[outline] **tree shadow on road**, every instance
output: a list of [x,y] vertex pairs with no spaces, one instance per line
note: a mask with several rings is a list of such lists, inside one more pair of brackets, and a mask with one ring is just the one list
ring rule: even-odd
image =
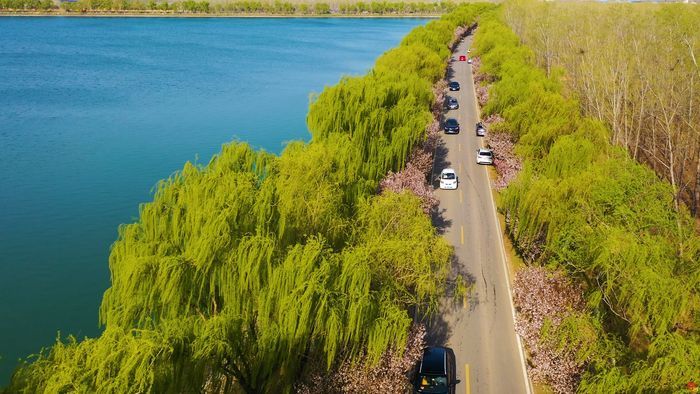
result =
[[449,61],[449,62],[448,66],[446,70],[445,77],[448,81],[452,80],[452,77],[453,79],[455,75],[455,71],[453,66],[456,61],[455,59],[451,57]]
[[438,209],[433,212],[432,217],[432,221],[433,225],[436,229],[439,235],[444,235],[447,229],[452,226],[452,220],[447,219],[445,216],[446,209]]
[[[447,281],[445,294],[438,311],[434,313],[418,313],[414,319],[426,325],[426,343],[430,346],[445,345],[452,335],[452,331],[451,324],[456,323],[447,321],[446,317],[459,315],[459,310],[466,309],[473,311],[478,302],[472,290],[476,280],[473,275],[464,269],[464,265],[455,254],[451,260],[451,272],[450,277]],[[462,286],[466,287],[466,295],[459,290]]]
[[[437,175],[443,169],[448,167],[452,164],[447,158],[449,150],[444,140],[445,139],[440,138],[437,142],[435,149],[434,158],[434,162],[433,166],[434,170],[434,175]],[[433,180],[434,187],[436,186],[434,178]]]
[[[443,139],[439,139],[435,149],[433,169],[431,184],[435,190],[439,187],[439,182],[438,175],[444,168],[448,168],[451,164],[447,159],[448,149]],[[445,216],[446,209],[440,209],[439,207],[432,213],[432,221],[434,226],[440,235],[444,234],[448,228],[452,227],[452,220],[447,219]]]
[[476,278],[471,272],[467,271],[464,264],[456,254],[453,254],[451,261],[451,273],[447,285],[445,296],[448,302],[442,306],[443,312],[452,313],[457,309],[465,309],[468,307],[471,312],[478,302],[477,295],[474,291],[476,282]]
[[443,317],[443,313],[434,313],[430,314],[422,314],[417,317],[416,321],[423,323],[426,327],[426,337],[425,339],[427,346],[444,346],[448,341],[452,333],[452,330],[449,324]]

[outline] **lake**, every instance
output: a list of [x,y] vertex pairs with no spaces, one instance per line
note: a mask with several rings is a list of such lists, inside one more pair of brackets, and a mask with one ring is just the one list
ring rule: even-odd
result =
[[239,140],[279,154],[286,141],[310,138],[305,124],[309,95],[337,82],[342,76],[364,74],[380,54],[397,45],[412,28],[426,23],[427,19],[133,18],[0,17],[0,292],[0,386],[5,385],[18,360],[53,343],[58,332],[82,337],[99,335],[98,310],[102,294],[109,284],[108,258],[110,245],[116,240],[118,224],[136,221],[139,203],[150,201],[154,184],[181,168],[187,160],[207,163],[226,141]]

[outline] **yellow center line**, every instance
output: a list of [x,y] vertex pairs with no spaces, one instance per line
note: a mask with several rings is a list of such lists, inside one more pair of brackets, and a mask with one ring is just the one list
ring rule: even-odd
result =
[[470,368],[469,364],[465,364],[465,380],[466,380],[465,384],[466,390],[466,394],[471,394],[470,377]]
[[464,229],[462,225],[460,227],[460,241],[463,246],[464,243]]

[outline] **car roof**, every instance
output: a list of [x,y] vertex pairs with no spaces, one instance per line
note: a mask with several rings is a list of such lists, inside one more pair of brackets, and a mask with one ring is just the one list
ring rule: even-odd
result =
[[479,148],[478,151],[481,152],[492,152],[492,149],[483,148]]
[[441,173],[456,173],[454,169],[450,168],[447,168],[443,169]]
[[454,118],[449,118],[445,121],[448,122],[453,122],[457,123],[457,120]]
[[458,82],[456,81],[451,81],[450,84],[458,84]]
[[427,374],[446,374],[446,366],[447,348],[441,347],[429,347],[424,350],[420,368],[420,373]]

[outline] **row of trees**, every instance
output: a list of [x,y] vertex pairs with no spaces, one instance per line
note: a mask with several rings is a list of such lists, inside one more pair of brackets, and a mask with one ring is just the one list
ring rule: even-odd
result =
[[64,339],[17,369],[6,392],[292,392],[294,383],[319,365],[342,372],[355,359],[371,365],[381,360],[400,360],[413,319],[408,311],[428,311],[436,308],[448,275],[451,249],[435,230],[421,206],[421,200],[408,192],[375,194],[385,173],[401,171],[412,148],[422,141],[431,122],[432,86],[444,73],[455,28],[472,23],[486,5],[468,5],[411,32],[399,47],[384,54],[366,77],[344,78],[338,85],[325,89],[311,104],[308,121],[313,137],[311,143],[293,142],[278,156],[252,149],[244,143],[230,143],[204,167],[187,163],[183,170],[158,184],[153,202],[141,206],[138,222],[121,226],[110,255],[111,286],[104,295],[99,317],[106,330],[98,339]]
[[0,0],[0,10],[52,10],[57,8],[53,0]]
[[149,11],[191,13],[230,13],[253,14],[298,15],[357,15],[370,14],[374,15],[395,14],[441,14],[454,10],[457,4],[451,1],[431,2],[396,2],[378,1],[337,3],[284,1],[230,0],[218,2],[187,0],[180,1],[134,0],[86,0],[68,1],[60,2],[60,6],[52,0],[0,0],[0,10],[16,10],[23,11],[34,10],[47,11],[60,9],[70,12],[110,12],[131,11],[144,12]]
[[614,144],[625,147],[632,157],[652,167],[656,173],[669,181],[679,202],[684,201],[696,217],[700,215],[700,12],[697,6],[683,4],[661,5],[641,5],[580,3],[572,4],[513,1],[506,6],[506,16],[509,24],[526,44],[533,49],[538,63],[551,75],[559,67],[567,71],[567,85],[581,98],[579,103],[585,114],[603,122],[612,129],[611,140]]
[[[653,171],[635,161],[626,150],[611,144],[613,132],[601,120],[580,115],[580,102],[569,96],[561,71],[537,67],[536,56],[498,16],[482,19],[475,40],[475,52],[481,56],[481,70],[490,76],[489,100],[484,108],[485,116],[501,114],[505,121],[498,126],[516,138],[516,151],[524,160],[524,167],[516,179],[501,194],[500,208],[506,217],[507,230],[517,249],[531,267],[545,266],[553,272],[564,272],[568,278],[557,277],[555,282],[572,283],[583,295],[583,304],[572,297],[540,315],[563,285],[538,286],[552,281],[540,273],[526,275],[516,290],[519,307],[533,306],[520,319],[541,319],[535,322],[519,322],[520,329],[537,331],[534,343],[567,363],[574,375],[561,374],[561,362],[546,364],[537,374],[559,392],[678,392],[697,384],[700,374],[700,239],[694,230],[694,221],[687,211],[675,207],[673,185],[660,180]],[[509,22],[517,24],[518,18],[506,11]]]

